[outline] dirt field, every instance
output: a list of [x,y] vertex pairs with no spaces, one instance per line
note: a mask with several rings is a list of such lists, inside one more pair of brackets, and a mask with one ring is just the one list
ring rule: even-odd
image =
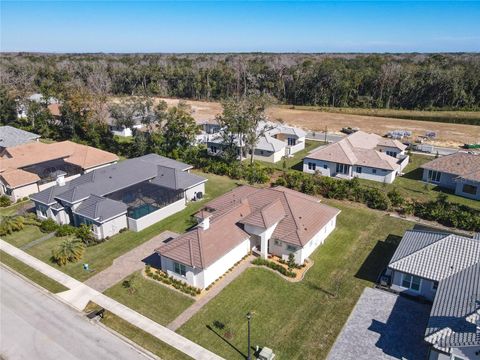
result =
[[[435,131],[437,134],[437,139],[429,143],[439,146],[453,147],[462,145],[465,143],[473,143],[480,142],[480,126],[434,122],[398,119],[359,115],[352,115],[304,110],[289,109],[278,107],[272,107],[266,111],[271,120],[282,119],[285,123],[297,126],[314,131],[322,131],[327,127],[329,132],[333,132],[340,133],[341,127],[357,127],[364,131],[376,133],[380,135],[385,135],[388,131],[400,129],[412,131],[414,138],[419,135],[423,135],[428,131]],[[222,110],[221,104],[213,102],[193,101],[186,101],[191,106],[193,117],[199,122],[214,119]],[[163,99],[171,106],[177,105],[179,100],[175,99]]]

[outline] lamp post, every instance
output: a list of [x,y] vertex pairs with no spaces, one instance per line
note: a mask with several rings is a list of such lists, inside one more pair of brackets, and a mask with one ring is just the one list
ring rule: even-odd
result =
[[248,312],[246,316],[248,321],[248,353],[247,360],[251,360],[251,354],[250,337],[250,333],[251,335],[250,328],[250,323],[252,316],[251,312]]

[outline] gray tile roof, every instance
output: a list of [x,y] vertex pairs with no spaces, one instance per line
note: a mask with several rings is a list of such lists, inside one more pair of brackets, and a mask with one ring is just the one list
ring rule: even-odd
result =
[[450,234],[446,233],[441,233],[425,231],[414,231],[406,231],[402,239],[390,261],[390,264],[395,262],[439,240],[444,238]]
[[427,341],[431,343],[436,347],[442,349],[447,349],[453,347],[472,346],[476,346],[480,345],[480,333],[475,322],[480,322],[480,260],[477,258],[477,263],[468,267],[444,280],[440,282],[434,302],[431,311],[430,316],[425,335]]
[[33,141],[41,137],[39,135],[10,126],[0,126],[0,147],[5,147],[3,148],[11,147],[19,145]]
[[163,166],[157,166],[158,171],[157,176],[150,182],[154,184],[176,190],[183,189],[187,189],[193,186],[206,181],[206,179],[200,176],[182,171],[176,169]]
[[166,157],[160,156],[161,155],[151,153],[137,158],[136,159],[144,161],[151,164],[154,164],[163,166],[177,169],[181,171],[183,171],[191,169],[192,167],[191,165],[180,162]]
[[122,202],[94,195],[90,195],[86,200],[84,200],[81,204],[74,212],[74,213],[101,223],[104,221],[123,214],[127,212],[127,205]]

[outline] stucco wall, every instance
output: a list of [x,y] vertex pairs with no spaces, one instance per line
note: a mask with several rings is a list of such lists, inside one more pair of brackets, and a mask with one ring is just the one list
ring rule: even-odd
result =
[[422,180],[425,182],[429,182],[429,183],[437,185],[444,188],[455,190],[456,184],[454,180],[457,176],[457,175],[450,174],[441,172],[440,179],[439,183],[428,179],[428,169],[424,169],[423,171],[423,175]]
[[302,264],[320,245],[324,243],[326,239],[332,232],[336,226],[336,217],[331,220],[316,234],[312,238],[300,251],[300,264]]
[[32,184],[31,184],[20,187],[17,188],[12,190],[11,200],[15,202],[21,199],[30,195],[38,192],[38,187],[36,183]]
[[[38,184],[39,192],[51,187],[57,185],[57,183],[56,181],[52,181],[44,184],[39,185]],[[77,174],[67,177],[65,177],[65,182],[67,182],[72,180],[81,176],[81,174]]]
[[[472,199],[476,200],[480,200],[480,183],[477,183],[472,181],[468,181],[462,180],[464,181],[457,181],[456,183],[455,194],[461,196]],[[476,193],[474,194],[463,192],[463,187],[466,183],[473,186],[477,188]]]
[[202,271],[202,269],[195,269],[187,265],[186,266],[186,275],[184,276],[177,274],[174,270],[174,264],[175,262],[171,259],[160,255],[161,259],[161,266],[162,270],[168,274],[168,275],[185,282],[192,286],[199,287],[198,282],[199,275]]
[[112,236],[118,233],[121,229],[129,227],[128,226],[127,218],[126,214],[125,214],[118,217],[112,219],[96,227],[98,228],[97,235],[98,238],[103,238]]
[[392,289],[396,291],[404,293],[415,296],[422,296],[432,301],[434,299],[436,292],[432,289],[433,281],[422,278],[419,291],[415,291],[411,289],[405,288],[402,285],[402,278],[403,280],[402,274],[404,273],[398,271],[394,271],[392,279]]
[[128,218],[128,228],[133,231],[137,232],[142,230],[149,226],[153,225],[157,222],[162,220],[169,216],[174,214],[184,209],[186,205],[185,204],[185,199],[183,198],[177,201],[149,214],[137,219]]
[[190,200],[194,199],[196,193],[201,192],[203,193],[203,196],[205,196],[205,183],[201,183],[185,191],[185,199],[188,201],[192,201]]
[[297,139],[297,144],[293,146],[289,146],[290,150],[290,154],[294,154],[304,149],[305,147],[305,137],[303,137]]
[[[256,160],[272,163],[275,163],[281,160],[284,155],[285,157],[285,148],[282,149],[276,152],[272,152],[263,150],[263,155],[261,154],[261,150],[257,149],[255,149],[253,158]],[[250,155],[248,155],[247,158],[248,160]]]

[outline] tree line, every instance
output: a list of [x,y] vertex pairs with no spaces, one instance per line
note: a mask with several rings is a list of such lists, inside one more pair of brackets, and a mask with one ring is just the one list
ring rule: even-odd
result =
[[159,96],[203,100],[220,100],[240,97],[253,92],[265,94],[274,97],[282,104],[344,107],[418,109],[447,109],[478,110],[480,106],[480,54],[388,54],[362,55],[356,54],[193,54],[179,55],[157,54],[134,54],[126,55],[104,54],[61,55],[49,54],[1,54],[0,70],[2,74],[0,84],[19,97],[36,92],[61,98],[68,88],[82,86],[93,94]]

